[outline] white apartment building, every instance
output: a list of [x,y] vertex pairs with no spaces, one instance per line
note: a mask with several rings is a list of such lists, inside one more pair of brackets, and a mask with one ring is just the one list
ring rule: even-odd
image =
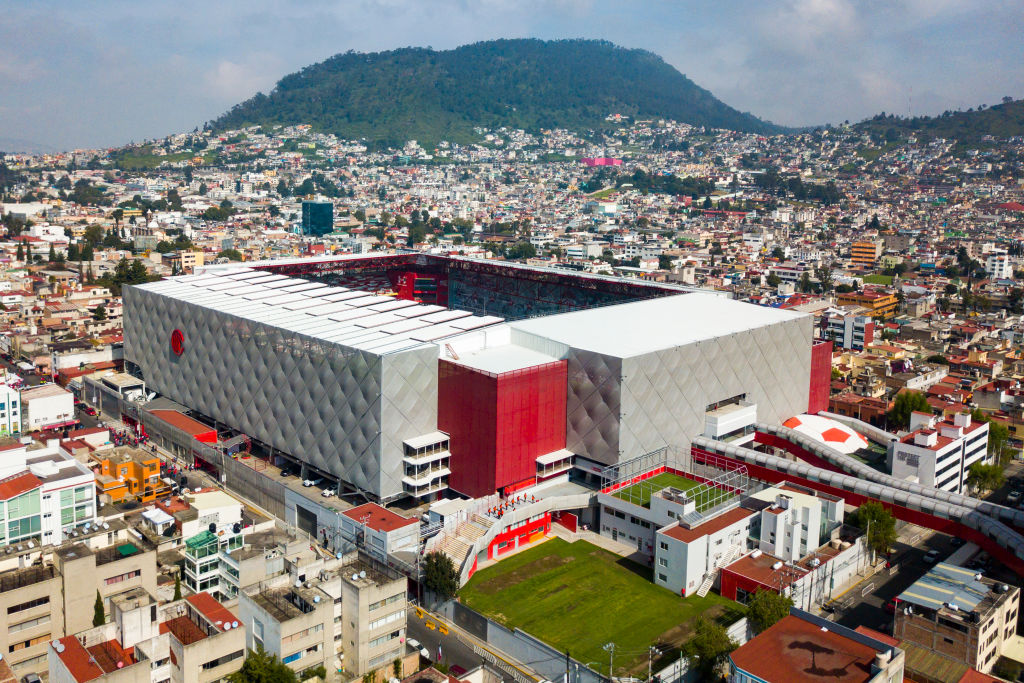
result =
[[16,444],[0,451],[0,545],[12,545],[33,541],[42,545],[63,543],[78,529],[96,523],[95,478],[90,469],[56,446],[34,447],[31,451],[26,444]]
[[0,436],[4,437],[15,436],[21,434],[21,420],[22,422],[20,392],[6,384],[1,384],[0,389]]
[[911,414],[910,433],[901,439],[890,443],[888,461],[891,474],[898,478],[956,493],[964,493],[969,466],[979,461],[986,464],[989,460],[987,450],[989,423],[973,423],[969,414],[963,413],[942,421],[930,414],[915,412]]
[[21,401],[23,408],[23,423],[24,431],[38,431],[66,426],[75,423],[74,404],[74,399],[73,395],[56,384],[46,384],[26,389],[21,392]]
[[821,335],[823,339],[833,341],[837,347],[859,351],[863,350],[865,345],[874,342],[874,320],[869,316],[853,315],[837,310],[830,310],[824,315],[822,320]]
[[999,250],[995,250],[987,254],[985,262],[985,269],[989,278],[994,279],[1008,279],[1012,277],[1013,269],[1009,256],[1006,251]]

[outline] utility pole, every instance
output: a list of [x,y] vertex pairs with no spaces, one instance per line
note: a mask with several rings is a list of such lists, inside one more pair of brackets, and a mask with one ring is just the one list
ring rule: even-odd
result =
[[649,654],[648,671],[648,682],[652,681],[652,670],[653,656],[660,653],[655,646],[650,646],[648,654]]
[[612,681],[613,679],[613,659],[615,646],[614,642],[610,642],[605,645],[604,649],[609,652],[610,656],[609,663],[609,680]]
[[571,660],[568,648],[565,652],[565,664],[566,668],[565,679],[565,683],[571,683],[570,676],[570,662]]

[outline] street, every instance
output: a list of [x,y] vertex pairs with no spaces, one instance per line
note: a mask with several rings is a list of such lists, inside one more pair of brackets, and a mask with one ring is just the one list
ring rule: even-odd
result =
[[[411,608],[408,614],[408,637],[419,641],[423,647],[427,648],[431,654],[432,663],[437,664],[438,645],[442,648],[442,661],[450,666],[459,666],[468,671],[483,663],[481,657],[474,652],[471,646],[459,639],[452,628],[446,636],[436,629],[430,629],[426,624],[431,623],[436,626],[438,622],[426,613],[424,618],[417,617],[416,610]],[[507,676],[505,680],[512,680]]]

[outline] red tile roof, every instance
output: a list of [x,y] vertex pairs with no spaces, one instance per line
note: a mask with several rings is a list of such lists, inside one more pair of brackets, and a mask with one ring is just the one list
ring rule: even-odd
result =
[[153,415],[179,429],[194,436],[207,434],[213,432],[214,429],[175,410],[150,410]]
[[207,592],[201,592],[185,598],[192,606],[219,630],[223,630],[221,625],[226,622],[237,621],[237,617],[229,610],[222,605]]
[[367,503],[342,513],[352,519],[361,523],[375,531],[387,533],[413,524],[419,524],[416,519],[403,517],[374,503]]
[[731,658],[736,667],[769,683],[821,683],[826,680],[832,683],[861,683],[872,679],[872,666],[877,651],[869,645],[860,643],[792,615],[784,618],[733,652]]
[[19,474],[8,477],[0,481],[0,500],[7,500],[41,486],[41,481],[34,475],[30,472],[26,471]]
[[691,542],[701,537],[712,534],[753,515],[753,511],[742,508],[735,508],[693,528],[689,529],[679,525],[674,526],[662,532],[666,535],[677,540],[687,543]]
[[886,634],[864,626],[857,626],[854,630],[857,632],[897,648],[900,646],[900,641]]
[[57,656],[74,679],[80,683],[84,683],[99,678],[105,674],[86,649],[75,636],[68,636],[58,639],[63,648],[63,652],[56,652]]

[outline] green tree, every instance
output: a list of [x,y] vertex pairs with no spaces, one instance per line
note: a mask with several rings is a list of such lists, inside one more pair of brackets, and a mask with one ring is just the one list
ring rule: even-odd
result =
[[393,674],[395,678],[400,679],[402,678],[402,663],[400,659],[396,658],[393,662]]
[[808,293],[811,289],[811,284],[809,272],[805,271],[802,275],[800,279],[800,288],[801,292]]
[[175,574],[175,582],[173,598],[174,601],[181,600],[182,598],[181,581],[180,574]]
[[785,253],[781,246],[777,246],[772,249],[771,256],[774,258],[781,261],[785,258]]
[[774,288],[781,284],[781,278],[777,274],[773,273],[769,273],[766,279],[767,286]]
[[1005,482],[1005,478],[1003,467],[998,464],[985,464],[977,462],[970,465],[966,481],[969,486],[978,492],[983,492],[992,491],[1002,486]]
[[105,624],[105,613],[104,604],[101,596],[99,590],[97,590],[94,606],[93,627]]
[[52,263],[56,262],[57,258],[56,252],[53,243],[50,243],[49,247],[48,258],[48,262]]
[[926,357],[926,362],[934,364],[946,365],[947,366],[949,365],[949,361],[941,354],[934,354]]
[[932,413],[931,408],[923,394],[915,391],[904,391],[897,395],[894,402],[894,406],[888,415],[889,421],[895,426],[901,429],[905,429],[909,427],[911,413],[916,411]]
[[20,241],[17,245],[16,256],[17,261],[24,261],[24,256],[25,256],[22,243]]
[[860,528],[866,532],[868,546],[879,553],[886,554],[895,542],[897,537],[895,526],[895,517],[880,503],[876,501],[868,501],[863,504],[855,511],[850,520],[852,524]]
[[217,258],[226,258],[233,261],[242,261],[243,257],[241,253],[237,250],[232,248],[233,249],[225,249],[221,251],[217,254]]
[[673,262],[673,258],[666,254],[660,254],[658,258],[659,262],[659,270],[671,270]]
[[94,320],[100,322],[107,320],[107,315],[105,307],[103,304],[99,304],[97,307],[92,310],[92,315]]
[[105,236],[105,232],[102,226],[97,224],[87,226],[84,232],[84,239],[86,242],[94,247],[102,243]]
[[112,212],[112,216],[114,220],[116,227],[119,227],[124,215],[124,209],[119,207]]
[[691,665],[700,675],[700,680],[715,680],[721,675],[721,669],[730,653],[737,648],[737,644],[729,638],[727,630],[722,626],[701,616],[694,621],[694,636],[683,646],[682,651]]
[[433,593],[443,602],[448,600],[455,596],[459,588],[459,574],[452,559],[447,555],[436,550],[427,554],[424,559],[424,586]]
[[793,600],[789,597],[773,591],[758,589],[748,602],[748,616],[755,631],[759,633],[770,627],[789,614],[790,608],[794,605]]
[[228,683],[297,683],[297,678],[295,673],[275,655],[267,653],[259,644],[256,650],[250,650],[243,665],[238,671],[227,676]]
[[205,182],[201,183],[199,188],[198,189],[198,194],[201,195],[205,196],[208,192],[208,188]]

